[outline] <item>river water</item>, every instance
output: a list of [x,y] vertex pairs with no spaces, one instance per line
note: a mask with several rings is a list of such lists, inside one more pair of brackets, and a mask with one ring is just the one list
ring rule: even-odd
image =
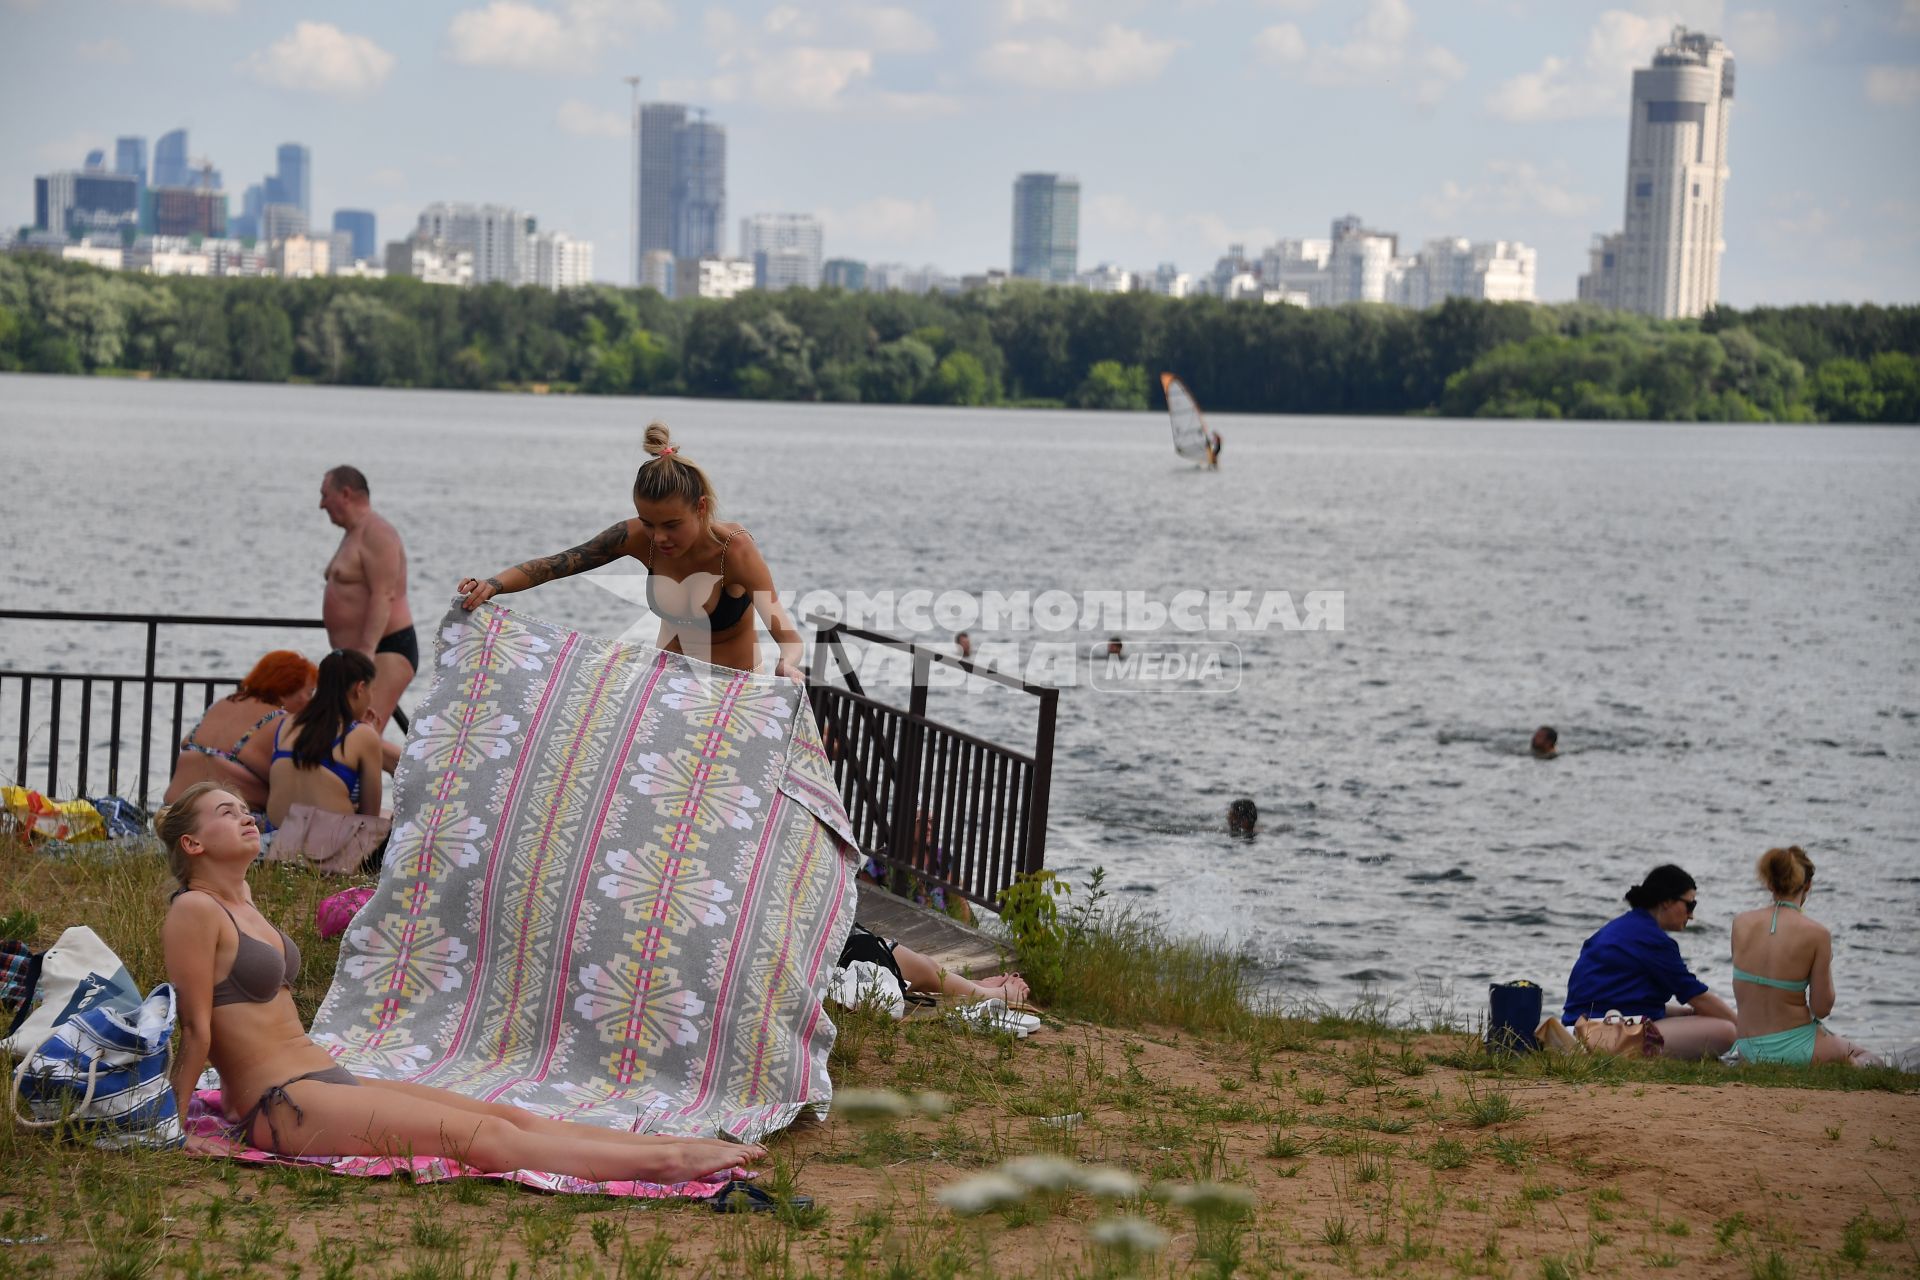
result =
[[[1555,1007],[1580,944],[1651,864],[1677,860],[1699,880],[1701,909],[1681,947],[1702,978],[1728,993],[1728,919],[1763,900],[1751,865],[1770,844],[1801,843],[1820,865],[1811,914],[1834,927],[1840,1004],[1831,1025],[1884,1051],[1910,1051],[1920,1030],[1920,433],[1906,429],[1221,417],[1223,468],[1209,475],[1174,459],[1162,416],[599,399],[0,376],[0,440],[8,462],[0,512],[0,592],[11,606],[317,617],[321,571],[338,536],[316,506],[320,472],[339,461],[359,465],[410,548],[413,606],[426,632],[455,580],[575,543],[624,515],[642,427],[659,415],[717,480],[725,516],[751,527],[783,591],[1138,592],[1163,602],[1184,590],[1340,592],[1342,629],[1207,632],[1238,645],[1238,688],[1198,678],[1146,693],[1093,689],[1083,658],[1061,700],[1048,863],[1077,882],[1100,865],[1120,898],[1254,951],[1276,996],[1343,1006],[1370,990],[1407,1015],[1478,1015],[1489,979],[1532,978]],[[0,666],[138,670],[138,641],[107,629],[0,623]],[[316,633],[275,637],[196,629],[163,645],[162,670],[235,673],[280,639],[319,649]],[[590,584],[569,581],[508,602],[540,616],[610,635],[636,622],[636,606]],[[932,713],[1020,743],[1032,719],[1020,696],[936,689]],[[1225,834],[1225,805],[1241,794],[1260,804],[1261,830],[1248,842]],[[1537,723],[1559,728],[1561,758],[1536,762],[1525,744]],[[975,638],[1093,642],[1103,628]]]

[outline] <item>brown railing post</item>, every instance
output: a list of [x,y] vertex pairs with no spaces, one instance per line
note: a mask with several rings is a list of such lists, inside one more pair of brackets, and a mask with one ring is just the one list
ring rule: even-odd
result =
[[1059,693],[1057,689],[1046,689],[1040,695],[1039,724],[1036,735],[1031,794],[1028,810],[1027,847],[1023,850],[1022,871],[1030,875],[1043,869],[1057,705]]

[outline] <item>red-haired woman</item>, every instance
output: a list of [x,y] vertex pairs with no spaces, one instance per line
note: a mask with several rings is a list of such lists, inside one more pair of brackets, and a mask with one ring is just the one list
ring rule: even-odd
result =
[[318,669],[300,653],[278,649],[262,656],[232,694],[208,707],[201,721],[182,738],[172,777],[163,800],[171,804],[189,787],[204,780],[221,783],[245,800],[254,813],[264,812],[269,795],[268,776],[273,746],[273,726],[284,716],[298,713],[312,697]]

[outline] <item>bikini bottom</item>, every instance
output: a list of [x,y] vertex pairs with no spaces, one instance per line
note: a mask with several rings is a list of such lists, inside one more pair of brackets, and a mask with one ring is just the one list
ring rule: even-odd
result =
[[1766,1035],[1737,1039],[1733,1046],[1743,1062],[1771,1062],[1802,1066],[1810,1065],[1813,1059],[1820,1023],[1816,1020],[1805,1025]]
[[264,1115],[267,1120],[273,1149],[282,1154],[292,1154],[284,1150],[271,1109],[275,1105],[283,1105],[292,1110],[296,1122],[304,1122],[304,1112],[286,1091],[288,1086],[307,1081],[355,1086],[361,1083],[343,1067],[336,1065],[325,1069],[300,1075],[266,1089],[240,1122],[242,1132],[248,1141],[252,1141],[254,1120]]

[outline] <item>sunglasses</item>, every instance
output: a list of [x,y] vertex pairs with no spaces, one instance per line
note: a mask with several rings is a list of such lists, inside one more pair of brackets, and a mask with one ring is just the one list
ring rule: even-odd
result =
[[1697,899],[1693,900],[1680,900],[1686,909],[1686,914],[1690,917],[1694,916],[1698,905]]

